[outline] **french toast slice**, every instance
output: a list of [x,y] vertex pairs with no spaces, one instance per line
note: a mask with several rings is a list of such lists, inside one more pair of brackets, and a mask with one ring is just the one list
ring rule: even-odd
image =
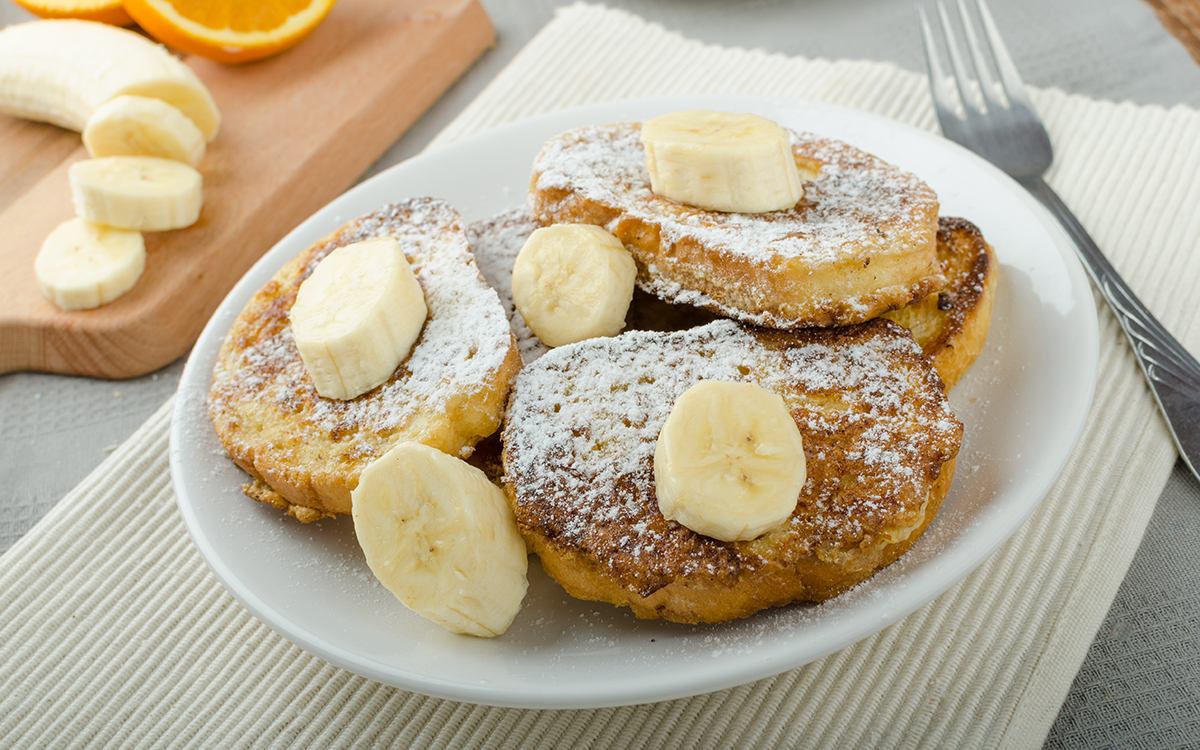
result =
[[[352,221],[311,246],[283,266],[248,303],[234,323],[218,355],[208,402],[209,417],[229,456],[253,478],[244,488],[248,496],[277,507],[304,522],[351,511],[350,495],[364,466],[401,441],[417,441],[461,458],[469,455],[478,441],[499,429],[508,390],[521,364],[516,342],[496,293],[485,282],[468,247],[459,213],[443,201],[421,198],[389,205]],[[398,240],[425,295],[428,317],[412,351],[387,382],[347,402],[319,397],[292,338],[288,315],[299,287],[320,260],[337,247],[383,235]]]
[[984,347],[990,326],[995,295],[999,281],[1000,267],[994,252],[975,225],[965,219],[942,217],[939,221],[937,240],[938,255],[947,284],[944,288],[906,306],[882,315],[910,329],[926,355],[932,360],[947,388],[954,386],[966,372]]
[[530,209],[544,223],[588,223],[605,227],[631,250],[638,267],[638,286],[667,301],[691,304],[737,320],[771,328],[843,325],[865,321],[943,287],[936,251],[938,204],[936,193],[915,176],[840,141],[789,131],[794,155],[804,181],[804,198],[791,209],[760,214],[720,213],[682,204],[652,193],[638,122],[577,128],[548,140],[535,159],[528,198]]
[[[514,207],[488,218],[471,223],[467,228],[468,240],[484,278],[496,291],[508,315],[525,363],[532,362],[550,350],[530,329],[516,308],[511,289],[513,266],[525,242],[535,230],[545,225],[523,207]],[[625,330],[677,331],[709,323],[718,318],[714,313],[688,305],[668,303],[636,288],[626,318]]]
[[[948,388],[957,383],[983,349],[988,334],[1000,266],[994,252],[975,225],[963,219],[940,217],[936,251],[947,286],[899,309],[883,315],[910,329]],[[526,239],[543,224],[524,208],[513,208],[467,226],[468,238],[486,280],[495,288],[509,316],[526,364],[550,350],[527,327],[511,298],[511,268]],[[626,320],[626,330],[678,331],[712,322],[718,316],[703,309],[683,304],[671,304],[636,289]]]
[[[540,556],[544,569],[574,597],[630,607],[636,616],[686,623],[722,622],[793,602],[826,600],[867,579],[911,548],[932,520],[949,489],[963,429],[951,411],[939,376],[905,328],[878,318],[855,326],[774,331],[721,320],[679,332],[632,331],[616,337],[592,339],[552,350],[525,367],[514,383],[502,433],[505,488],[526,543]],[[662,517],[655,494],[653,459],[656,439],[678,395],[704,378],[754,383],[780,394],[801,431],[808,475],[794,512],[782,528],[746,542],[720,542]]]

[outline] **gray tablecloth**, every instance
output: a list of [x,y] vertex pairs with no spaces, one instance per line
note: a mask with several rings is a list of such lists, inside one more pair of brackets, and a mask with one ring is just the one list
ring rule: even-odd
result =
[[[1200,575],[1200,485],[1178,467],[1152,518],[1145,540],[1048,739],[1047,747],[1192,747],[1200,735],[1200,626],[1200,610],[1195,593]],[[0,500],[0,552],[12,544],[174,392],[183,364],[178,362],[157,373],[133,380],[113,382],[27,373],[0,376],[0,481],[6,489]],[[995,4],[994,14],[1027,81],[1100,98],[1170,106],[1182,104],[1200,109],[1200,68],[1159,25],[1148,5],[1133,0],[1048,2],[1015,1]],[[702,41],[815,57],[889,60],[914,71],[924,69],[912,4],[904,0],[721,3],[705,0],[610,3]],[[497,26],[500,42],[377,164],[372,174],[417,153],[467,104],[550,18],[557,3],[534,0],[484,3]],[[27,17],[13,6],[3,6],[0,21],[9,22]]]

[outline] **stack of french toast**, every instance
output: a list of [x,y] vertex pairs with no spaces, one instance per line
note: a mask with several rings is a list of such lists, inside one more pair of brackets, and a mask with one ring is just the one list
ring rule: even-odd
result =
[[713,624],[747,616],[764,608],[829,599],[866,580],[908,550],[929,526],[950,488],[963,430],[946,397],[985,345],[999,267],[977,227],[962,219],[939,217],[937,194],[917,177],[839,140],[789,130],[756,115],[687,110],[636,123],[581,127],[549,139],[534,159],[527,204],[467,226],[452,206],[430,197],[401,201],[354,220],[289,261],[246,306],[227,336],[214,371],[208,412],[229,456],[251,476],[245,493],[305,522],[348,513],[374,576],[411,610],[455,632],[494,637],[512,624],[526,591],[528,551],[571,596],[629,607],[636,617]]

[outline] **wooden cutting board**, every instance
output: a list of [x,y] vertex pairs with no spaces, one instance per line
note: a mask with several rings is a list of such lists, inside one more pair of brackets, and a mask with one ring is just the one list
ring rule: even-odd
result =
[[113,378],[131,377],[156,370],[186,353],[221,300],[246,270],[292,228],[352,185],[443,92],[493,43],[496,32],[478,0],[340,0],[322,25],[301,45],[273,58],[241,66],[226,66],[196,57],[184,58],[212,92],[223,116],[221,129],[199,167],[204,179],[204,204],[199,222],[187,229],[145,234],[148,255],[145,273],[132,290],[112,303],[90,311],[64,312],[46,300],[38,289],[32,267],[43,240],[57,224],[74,216],[67,174],[69,163],[88,157],[76,132],[0,116],[0,372],[31,370]]

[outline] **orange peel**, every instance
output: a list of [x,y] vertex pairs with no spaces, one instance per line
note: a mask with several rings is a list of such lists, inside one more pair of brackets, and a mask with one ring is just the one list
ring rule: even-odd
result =
[[133,24],[133,20],[123,7],[122,0],[13,0],[19,5],[39,17],[49,19],[74,19],[94,21],[119,26],[128,26]]
[[336,0],[124,0],[124,6],[131,17],[151,36],[170,47],[227,64],[245,63],[280,53],[300,43],[325,19]]

